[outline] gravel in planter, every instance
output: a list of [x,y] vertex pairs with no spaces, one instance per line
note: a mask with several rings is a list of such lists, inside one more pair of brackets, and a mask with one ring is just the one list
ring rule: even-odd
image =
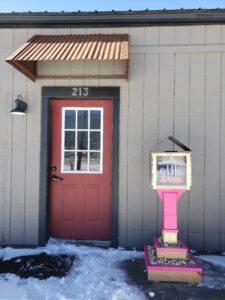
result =
[[156,250],[155,250],[154,246],[148,246],[149,255],[150,257],[150,261],[152,265],[172,266],[195,267],[195,263],[187,253],[187,258],[186,260],[182,259],[175,259],[161,258],[157,258],[156,254]]

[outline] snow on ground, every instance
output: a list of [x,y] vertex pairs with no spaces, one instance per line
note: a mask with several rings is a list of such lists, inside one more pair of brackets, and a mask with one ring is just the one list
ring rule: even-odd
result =
[[123,270],[119,268],[119,264],[126,259],[133,259],[143,257],[143,252],[129,251],[120,248],[116,249],[103,249],[87,246],[78,246],[64,242],[51,239],[46,247],[42,247],[33,249],[17,249],[9,248],[0,249],[0,255],[4,260],[18,256],[38,254],[44,252],[51,254],[73,254],[77,257],[69,274],[62,279],[51,277],[45,280],[39,280],[34,278],[22,279],[12,274],[8,274],[0,275],[0,300],[31,300],[84,300],[118,300],[145,299],[144,295],[138,288],[131,285],[127,282],[126,275]]
[[218,266],[224,267],[225,269],[225,253],[222,254],[224,255],[203,255],[199,256],[199,258],[208,262],[210,262]]
[[213,267],[210,266],[210,264],[204,264],[204,267],[202,276],[202,280],[200,284],[197,285],[200,287],[204,287],[216,289],[224,289],[225,287],[225,282],[224,278],[225,274],[225,254],[221,255],[201,255],[196,257],[200,260],[200,266],[201,264],[201,260],[205,261],[211,263],[216,266],[218,266],[221,268],[220,271],[215,271]]

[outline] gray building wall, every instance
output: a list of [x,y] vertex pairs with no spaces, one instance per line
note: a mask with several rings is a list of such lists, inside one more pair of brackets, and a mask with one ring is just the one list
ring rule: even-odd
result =
[[[161,235],[161,204],[150,184],[149,153],[154,146],[169,135],[173,135],[191,148],[193,152],[193,185],[191,191],[184,194],[178,203],[178,213],[180,233],[185,242],[192,248],[200,250],[225,250],[225,186],[224,182],[225,168],[225,25],[198,25],[192,26],[133,27],[129,28],[51,29],[40,28],[32,29],[0,29],[0,195],[0,243],[4,245],[37,245],[38,239],[40,151],[41,86],[119,86],[121,90],[120,112],[119,219],[119,241],[121,246],[130,247],[142,247],[143,243],[149,243],[154,235]],[[14,69],[3,60],[30,37],[36,34],[65,34],[67,33],[128,33],[130,38],[129,80],[41,80],[34,83]],[[99,74],[107,73],[110,67],[114,73],[118,65],[111,63],[92,62],[79,64],[80,71],[88,75],[92,72]],[[18,94],[21,94],[28,105],[28,114],[24,117],[11,116],[10,111]],[[57,64],[51,65],[53,75],[73,69],[73,64]],[[42,75],[49,71],[49,65],[40,64],[39,71]],[[161,143],[162,150],[171,148],[170,142]]]

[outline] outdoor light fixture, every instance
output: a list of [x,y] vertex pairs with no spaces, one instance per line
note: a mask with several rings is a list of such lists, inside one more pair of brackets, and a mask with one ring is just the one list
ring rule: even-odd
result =
[[16,106],[15,108],[11,110],[11,114],[16,115],[22,115],[26,114],[27,105],[26,103],[22,101],[22,96],[20,95],[17,96],[19,97],[15,100]]

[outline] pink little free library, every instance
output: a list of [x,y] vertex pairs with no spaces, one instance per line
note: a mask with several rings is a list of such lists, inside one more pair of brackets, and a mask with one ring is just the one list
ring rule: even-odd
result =
[[201,281],[201,276],[202,270],[198,263],[186,245],[178,238],[177,215],[177,203],[182,194],[183,193],[191,188],[191,153],[190,149],[172,137],[168,137],[171,141],[186,151],[180,152],[152,152],[152,186],[156,191],[163,204],[162,217],[162,237],[157,238],[153,238],[154,246],[144,246],[145,254],[146,267],[148,275],[148,279],[152,281],[172,281],[198,283]]

